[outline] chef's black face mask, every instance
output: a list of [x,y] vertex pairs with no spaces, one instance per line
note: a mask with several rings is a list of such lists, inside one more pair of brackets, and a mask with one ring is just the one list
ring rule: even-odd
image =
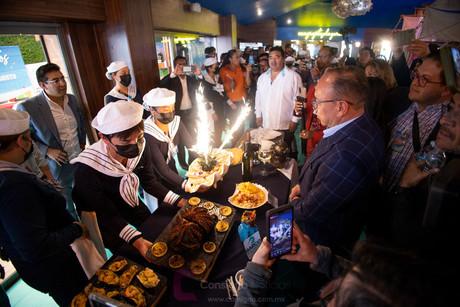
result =
[[111,142],[116,148],[117,150],[117,154],[123,157],[130,159],[134,158],[140,155],[144,141],[144,138],[142,138],[138,140],[136,144],[120,145],[116,145]]
[[286,64],[287,67],[292,67],[293,65],[293,63],[291,62],[289,62],[287,63]]
[[123,84],[121,85],[128,87],[132,80],[132,78],[130,74],[124,74],[126,75],[121,75],[120,78],[120,84]]
[[21,148],[25,154],[24,158],[24,162],[23,163],[28,160],[33,152],[34,147],[32,141],[33,140],[25,139],[31,143],[31,147],[29,151],[30,152],[26,152],[21,146]]
[[167,124],[171,123],[174,119],[175,115],[175,111],[170,111],[172,112],[163,113],[155,112],[160,115],[155,118],[159,121],[159,122],[163,124]]

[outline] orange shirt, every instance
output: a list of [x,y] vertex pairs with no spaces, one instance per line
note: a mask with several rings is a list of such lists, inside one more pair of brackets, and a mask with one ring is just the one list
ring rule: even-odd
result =
[[[246,100],[246,85],[245,81],[244,74],[241,67],[237,66],[235,73],[230,68],[231,64],[227,64],[227,65],[221,68],[219,72],[222,81],[227,95],[232,102],[236,102],[241,101],[244,97]],[[235,86],[233,90],[231,89],[230,84],[233,79],[235,82]]]

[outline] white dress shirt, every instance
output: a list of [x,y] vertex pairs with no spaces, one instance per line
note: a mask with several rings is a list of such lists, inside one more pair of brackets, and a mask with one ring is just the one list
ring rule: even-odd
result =
[[326,138],[331,136],[341,129],[343,128],[354,121],[358,118],[362,116],[361,114],[360,116],[359,116],[347,121],[340,124],[327,129],[323,130],[323,138]]
[[272,83],[271,76],[271,69],[260,76],[258,80],[255,104],[255,113],[257,118],[262,118],[263,127],[266,128],[280,130],[284,130],[289,129],[289,125],[291,121],[297,122],[299,119],[292,115],[295,105],[295,99],[299,94],[299,90],[302,86],[301,78],[299,74],[285,67],[277,76],[275,80]]
[[68,97],[66,94],[64,97],[64,109],[62,108],[56,103],[49,98],[45,91],[45,96],[52,113],[59,135],[63,149],[66,152],[69,159],[70,160],[76,157],[81,151],[79,142],[78,133],[78,126],[77,121],[74,114],[72,110],[68,104]]

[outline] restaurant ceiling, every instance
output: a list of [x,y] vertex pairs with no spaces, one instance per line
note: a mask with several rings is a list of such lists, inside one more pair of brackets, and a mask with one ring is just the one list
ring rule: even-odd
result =
[[331,8],[331,4],[332,0],[224,0],[192,0],[191,3],[199,3],[203,7],[221,15],[226,16],[232,14],[236,16],[238,23],[246,26],[259,22],[268,18],[275,18],[279,27],[337,27],[352,26],[362,28],[394,28],[398,22],[401,15],[410,15],[414,14],[416,8],[421,8],[425,4],[430,4],[435,0],[373,0],[373,7],[371,11],[362,16],[354,16],[343,19],[336,16]]

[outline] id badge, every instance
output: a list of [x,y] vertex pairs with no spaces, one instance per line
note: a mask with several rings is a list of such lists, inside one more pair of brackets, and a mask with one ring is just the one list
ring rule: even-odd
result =
[[409,134],[403,131],[400,131],[398,130],[395,135],[392,142],[392,150],[397,152],[401,152],[404,147],[407,140],[407,138]]
[[218,92],[223,92],[224,90],[224,86],[222,84],[218,83],[219,84],[215,84],[217,85],[213,87],[213,91],[214,90]]
[[176,154],[177,156],[178,150],[178,146],[175,146],[171,151],[171,155],[172,159]]

